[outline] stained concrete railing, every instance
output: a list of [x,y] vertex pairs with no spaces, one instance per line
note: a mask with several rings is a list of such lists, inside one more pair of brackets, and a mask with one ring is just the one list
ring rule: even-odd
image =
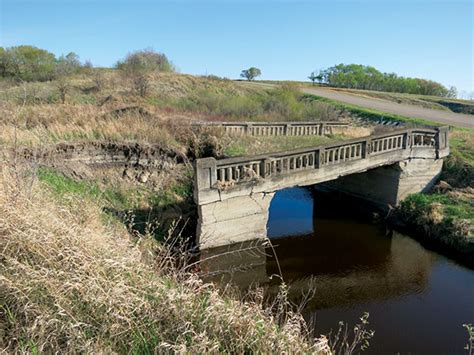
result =
[[[213,158],[198,159],[196,163],[195,198],[198,204],[208,199],[204,198],[201,202],[200,192],[212,190],[227,190],[238,189],[240,185],[258,184],[281,176],[285,176],[304,171],[309,172],[332,166],[337,166],[342,170],[346,164],[356,161],[362,161],[376,157],[378,166],[383,165],[384,160],[391,163],[416,156],[436,159],[448,154],[440,153],[444,150],[448,150],[448,126],[434,129],[403,129],[388,133],[375,135],[308,148],[247,157],[240,157],[217,160]],[[400,152],[407,152],[407,154],[400,154]]]
[[200,127],[198,128],[209,127],[222,128],[226,134],[239,135],[268,136],[297,136],[320,135],[324,135],[341,133],[350,126],[346,123],[338,122],[270,122],[269,123],[263,122],[200,122],[192,124],[193,127]]

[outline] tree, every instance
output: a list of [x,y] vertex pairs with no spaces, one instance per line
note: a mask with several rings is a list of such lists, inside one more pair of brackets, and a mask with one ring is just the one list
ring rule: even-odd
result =
[[8,71],[11,65],[11,62],[9,54],[7,50],[2,47],[0,47],[0,76],[3,77],[7,77]]
[[451,86],[448,91],[447,97],[452,98],[457,98],[458,94],[457,88],[453,86]]
[[119,69],[126,78],[131,81],[134,89],[140,97],[145,97],[147,95],[150,88],[150,75],[154,73],[163,72],[170,72],[174,71],[174,67],[165,54],[159,53],[151,49],[147,49],[139,51],[128,54],[125,59],[117,62],[115,67]]
[[319,72],[324,82],[330,86],[359,89],[407,93],[416,94],[441,96],[445,97],[454,94],[441,84],[430,80],[397,76],[395,73],[382,73],[373,67],[355,64],[339,64]]
[[70,90],[70,84],[67,79],[63,76],[60,76],[56,82],[56,86],[58,91],[60,100],[62,104],[65,104],[66,102],[67,95]]
[[313,86],[317,80],[318,83],[322,83],[324,81],[325,73],[323,70],[319,70],[318,74],[316,74],[316,71],[311,72],[310,76],[307,77],[312,81]]
[[81,63],[77,54],[73,52],[71,52],[66,55],[67,56],[61,55],[57,61],[56,72],[58,76],[65,76],[73,74],[78,72],[81,67]]
[[170,72],[174,71],[174,67],[165,54],[159,53],[151,49],[145,49],[143,50],[137,51],[130,53],[123,60],[116,62],[116,68],[128,74],[139,75],[161,72]]
[[261,75],[261,70],[255,67],[250,67],[249,69],[243,70],[242,71],[240,75],[243,78],[248,79],[246,80],[251,81],[253,80],[257,77]]
[[311,73],[309,77],[308,75],[308,80],[309,78],[312,82],[313,87],[315,85],[315,81],[316,81],[318,77],[314,71],[312,72]]
[[10,77],[28,81],[42,81],[54,79],[55,73],[56,59],[54,54],[42,49],[33,46],[21,45],[0,50],[0,75],[4,77]]

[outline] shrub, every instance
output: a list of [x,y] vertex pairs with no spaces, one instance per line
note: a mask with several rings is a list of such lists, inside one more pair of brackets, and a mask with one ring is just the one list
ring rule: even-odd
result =
[[120,70],[126,79],[130,80],[135,91],[139,96],[144,97],[149,93],[150,85],[150,75],[160,72],[170,72],[174,71],[174,67],[168,59],[165,54],[158,53],[151,49],[147,49],[139,51],[128,54],[125,59],[116,63],[116,68]]
[[116,68],[124,72],[128,75],[141,75],[160,72],[171,72],[175,70],[172,64],[168,59],[165,54],[159,53],[151,49],[145,49],[143,50],[137,51],[130,53],[123,60],[116,62]]

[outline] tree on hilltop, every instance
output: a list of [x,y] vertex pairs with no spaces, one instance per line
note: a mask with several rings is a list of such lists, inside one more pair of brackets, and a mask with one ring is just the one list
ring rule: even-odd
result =
[[174,67],[165,54],[156,52],[152,49],[145,49],[130,53],[122,60],[118,61],[116,64],[116,68],[133,75],[142,74],[140,75],[161,72],[170,72],[174,71]]
[[116,68],[120,70],[126,78],[131,81],[134,89],[140,97],[144,97],[148,94],[150,87],[150,75],[159,72],[174,72],[174,67],[165,54],[159,53],[151,49],[145,49],[143,50],[137,51],[130,53],[123,60],[116,62]]
[[248,79],[246,80],[251,81],[253,80],[257,77],[261,75],[261,70],[255,67],[250,67],[249,69],[243,70],[242,71],[240,75],[243,78]]

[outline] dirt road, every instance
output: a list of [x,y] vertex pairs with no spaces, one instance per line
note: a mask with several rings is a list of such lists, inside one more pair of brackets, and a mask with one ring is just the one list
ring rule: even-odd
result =
[[467,128],[474,129],[474,115],[462,114],[445,111],[431,109],[404,104],[400,104],[382,99],[363,97],[346,93],[342,93],[337,91],[326,88],[301,88],[303,92],[342,102],[380,111],[404,116],[429,120],[444,124],[457,126]]

